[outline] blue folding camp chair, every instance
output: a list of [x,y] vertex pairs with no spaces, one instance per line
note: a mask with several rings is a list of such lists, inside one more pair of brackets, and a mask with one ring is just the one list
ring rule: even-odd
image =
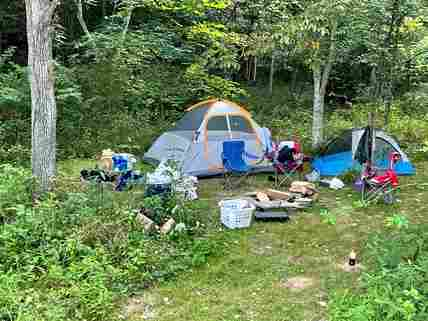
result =
[[[239,185],[247,176],[251,172],[251,168],[245,160],[247,154],[245,151],[245,141],[235,140],[233,141],[224,141],[223,144],[222,160],[224,169],[225,169],[224,176],[225,181],[224,184],[226,189],[231,189],[235,186]],[[238,177],[238,180],[236,182],[232,182],[234,177]]]

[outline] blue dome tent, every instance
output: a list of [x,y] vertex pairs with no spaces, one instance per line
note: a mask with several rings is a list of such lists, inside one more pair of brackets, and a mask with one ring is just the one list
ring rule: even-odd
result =
[[[336,176],[341,175],[350,170],[355,169],[360,169],[360,165],[356,158],[357,149],[364,134],[366,128],[357,128],[346,130],[336,137],[332,139],[327,143],[325,148],[319,157],[315,158],[312,163],[313,168],[319,172],[321,176]],[[376,168],[385,169],[388,167],[388,155],[394,151],[400,153],[401,159],[395,166],[395,170],[398,175],[411,175],[415,174],[415,169],[408,157],[401,149],[396,139],[393,138],[382,130],[375,130],[374,151],[374,164]]]

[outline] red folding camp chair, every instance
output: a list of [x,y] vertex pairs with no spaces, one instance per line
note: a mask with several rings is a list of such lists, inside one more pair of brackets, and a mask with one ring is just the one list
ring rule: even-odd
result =
[[366,203],[374,202],[381,198],[382,198],[386,204],[391,204],[395,202],[394,192],[399,186],[398,176],[394,170],[394,165],[402,158],[398,152],[392,152],[389,156],[389,166],[385,173],[380,174],[378,169],[372,167],[370,163],[368,163],[364,166],[361,178],[361,189],[362,201]]

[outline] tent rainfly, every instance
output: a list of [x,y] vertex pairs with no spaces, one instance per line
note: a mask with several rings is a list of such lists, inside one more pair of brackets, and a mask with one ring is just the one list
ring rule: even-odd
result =
[[[325,149],[318,158],[314,159],[312,166],[323,176],[335,176],[343,174],[347,171],[354,169],[358,170],[360,165],[357,160],[357,150],[365,132],[365,128],[354,128],[356,129],[347,130],[342,133],[328,142]],[[390,153],[394,151],[400,153],[401,159],[394,168],[398,175],[411,175],[415,174],[415,169],[408,157],[401,149],[397,141],[382,130],[375,129],[374,151],[373,158],[375,167],[385,170],[388,166],[388,157]]]
[[188,108],[183,118],[177,122],[174,127],[160,136],[154,143],[144,156],[144,160],[155,165],[165,159],[172,159],[179,162],[185,174],[197,176],[209,176],[224,173],[221,156],[223,142],[227,140],[244,140],[246,151],[249,155],[253,155],[254,159],[248,161],[256,172],[271,169],[271,165],[267,162],[260,162],[266,149],[266,143],[269,139],[266,129],[260,127],[251,117],[250,113],[238,104],[225,100],[213,99],[201,102]]

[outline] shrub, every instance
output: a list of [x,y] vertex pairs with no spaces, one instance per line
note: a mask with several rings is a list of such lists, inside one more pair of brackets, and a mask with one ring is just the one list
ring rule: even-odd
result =
[[369,243],[369,257],[375,258],[375,270],[365,275],[360,293],[353,293],[347,292],[335,295],[329,307],[331,321],[400,321],[404,320],[421,321],[428,319],[428,307],[426,303],[428,296],[428,289],[426,285],[426,276],[428,272],[428,231],[427,226],[411,227],[405,231],[400,231],[386,235],[375,235]]
[[147,234],[133,212],[128,207],[131,195],[124,193],[120,195],[104,190],[103,201],[110,198],[111,202],[100,201],[99,196],[90,189],[86,192],[50,194],[35,207],[31,208],[31,195],[27,188],[28,170],[2,164],[0,168],[0,212],[4,215],[4,209],[8,209],[8,217],[1,222],[0,238],[0,318],[6,320],[32,320],[36,317],[42,320],[116,320],[118,316],[116,303],[123,296],[143,289],[155,281],[166,280],[194,266],[204,264],[211,255],[221,253],[221,248],[216,241],[204,238],[203,216],[210,216],[199,208],[173,197],[164,200],[161,206],[178,221],[185,222],[189,228],[186,233],[173,233],[167,237]]
[[17,165],[27,165],[30,163],[31,155],[31,150],[27,147],[22,145],[16,144],[18,145],[8,145],[0,146],[0,164],[3,163],[14,163]]
[[347,171],[340,176],[340,178],[344,183],[349,184],[353,184],[360,176],[361,172],[356,169],[352,169]]
[[154,220],[155,224],[161,225],[166,222],[169,218],[173,218],[178,223],[184,223],[188,232],[192,232],[203,231],[206,226],[210,223],[207,213],[208,209],[205,207],[193,202],[183,200],[181,196],[172,194],[166,197],[154,196],[146,198],[143,203],[144,209],[149,217]]
[[15,167],[9,164],[0,165],[0,221],[4,221],[8,217],[16,212],[16,207],[20,205],[26,206],[31,204],[31,183],[32,185],[31,172],[28,170],[23,168]]

